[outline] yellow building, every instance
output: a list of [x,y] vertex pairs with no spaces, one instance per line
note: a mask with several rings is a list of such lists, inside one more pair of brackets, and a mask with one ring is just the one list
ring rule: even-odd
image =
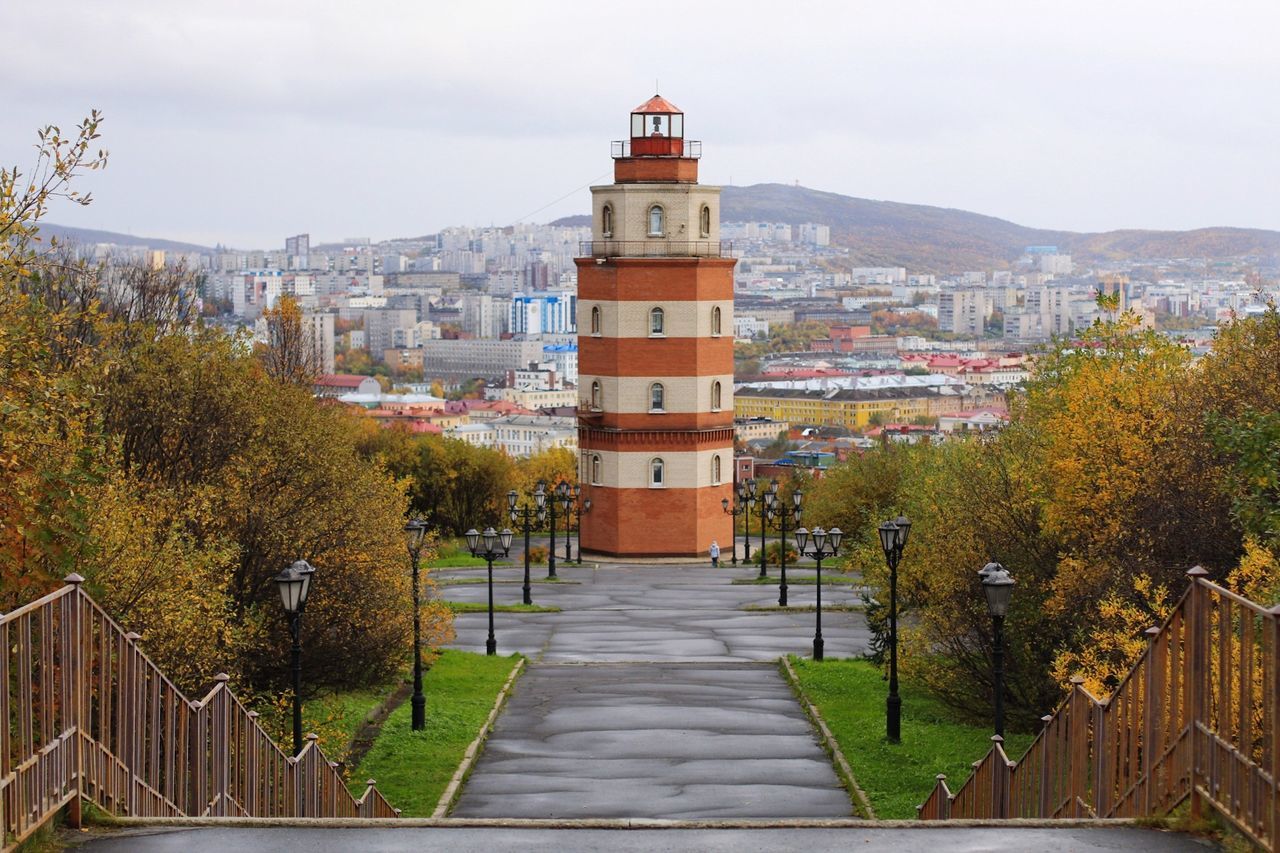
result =
[[882,423],[904,423],[922,416],[935,416],[941,412],[955,409],[962,398],[957,394],[941,394],[936,387],[912,387],[906,388],[849,389],[845,390],[815,390],[760,388],[741,388],[734,393],[735,418],[770,418],[796,425],[826,425],[841,426],[853,431],[862,431],[868,428],[875,414]]

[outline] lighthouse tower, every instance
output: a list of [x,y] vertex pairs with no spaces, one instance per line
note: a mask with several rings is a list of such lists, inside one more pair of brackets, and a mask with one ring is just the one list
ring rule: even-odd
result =
[[590,554],[644,557],[705,555],[713,539],[726,549],[732,541],[732,518],[723,511],[721,500],[733,496],[733,260],[719,237],[719,188],[696,183],[701,143],[684,139],[684,114],[657,94],[631,113],[630,140],[613,142],[614,184],[593,187],[592,239],[578,256],[580,479],[593,507],[581,519],[581,549]]

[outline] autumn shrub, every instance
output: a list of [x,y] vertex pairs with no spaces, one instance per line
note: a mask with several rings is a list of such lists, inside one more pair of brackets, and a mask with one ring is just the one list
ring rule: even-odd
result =
[[547,547],[539,545],[532,545],[528,551],[530,562],[540,564],[547,564],[549,551]]
[[1280,504],[1272,460],[1280,455],[1280,395],[1272,378],[1280,357],[1280,319],[1273,310],[1224,325],[1214,350],[1198,364],[1180,344],[1136,328],[1131,318],[1097,325],[1077,342],[1062,342],[1039,356],[1034,379],[1010,400],[1012,421],[1003,431],[936,446],[877,448],[832,469],[806,492],[806,524],[841,525],[851,568],[861,572],[879,601],[887,599],[888,573],[874,532],[877,522],[904,512],[915,524],[898,574],[902,667],[951,706],[975,717],[988,713],[992,697],[991,629],[976,571],[991,559],[1004,564],[1018,581],[1005,627],[1007,702],[1013,722],[1029,727],[1060,699],[1067,677],[1083,674],[1091,690],[1106,695],[1145,647],[1141,630],[1159,622],[1186,587],[1185,570],[1202,564],[1218,582],[1262,563],[1262,543],[1245,555],[1244,532],[1267,544]]

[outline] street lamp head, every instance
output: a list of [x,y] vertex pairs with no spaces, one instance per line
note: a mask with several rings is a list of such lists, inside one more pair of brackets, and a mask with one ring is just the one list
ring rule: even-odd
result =
[[750,496],[754,498],[757,493],[757,482],[754,478],[747,481],[746,482]]
[[471,528],[464,534],[470,551],[473,556],[478,552],[480,541],[480,534],[475,528]]
[[1011,597],[1013,587],[1015,582],[1006,570],[998,569],[989,573],[982,581],[983,589],[986,597],[989,616],[1002,618],[1006,616]]
[[[301,612],[305,603],[305,594],[308,590],[310,577],[310,566],[304,561],[298,561],[281,571],[274,579],[280,593],[283,606],[286,612],[291,615]],[[300,570],[299,565],[306,567],[306,571]]]
[[838,553],[842,541],[843,533],[839,527],[833,527],[827,533],[833,555]]
[[301,592],[300,606],[304,609],[309,595],[309,591],[312,579],[315,569],[306,560],[298,560],[291,566],[303,576],[303,586]]
[[793,491],[792,498],[793,506],[797,509],[801,508],[803,497],[803,493],[801,489],[798,488]]
[[802,555],[807,551],[810,533],[805,527],[799,527],[794,533],[798,550]]
[[729,503],[730,503],[728,498],[723,498],[721,501],[722,508],[725,513],[729,513]]
[[572,488],[573,496],[575,500],[581,495],[581,483],[575,483]]
[[556,491],[562,501],[566,498],[569,491],[569,482],[562,480],[557,484]]
[[420,550],[426,529],[426,524],[419,519],[415,518],[409,520],[405,525],[403,529],[406,545],[409,552],[412,556]]
[[898,529],[895,523],[891,521],[887,521],[878,526],[878,531],[882,548],[887,558],[891,557],[897,548]]
[[490,554],[494,553],[498,535],[494,528],[490,526],[485,529],[482,534],[484,547],[486,553]]
[[826,542],[827,532],[820,526],[813,529],[812,534],[815,552],[819,555],[823,553]]
[[592,504],[591,498],[586,498],[583,503],[581,512],[586,513],[590,511]]
[[988,576],[997,571],[1004,571],[1004,567],[999,562],[990,562],[977,572],[981,581],[985,581]]
[[516,490],[513,489],[508,491],[507,496],[507,503],[509,511],[514,515],[515,510],[518,500],[518,494]]
[[537,507],[541,510],[545,507],[546,497],[545,481],[539,480],[534,493],[535,500]]
[[775,495],[778,491],[779,487],[779,484],[776,478],[771,479],[769,487],[769,492]]
[[513,532],[510,528],[504,528],[499,535],[501,543],[504,553],[509,553],[512,542]]
[[905,549],[912,524],[907,517],[900,515],[893,522],[898,530],[896,546],[900,554]]

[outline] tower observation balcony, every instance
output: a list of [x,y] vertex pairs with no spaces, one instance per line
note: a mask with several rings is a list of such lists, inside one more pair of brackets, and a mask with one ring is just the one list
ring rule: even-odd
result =
[[689,159],[700,159],[702,152],[702,142],[698,140],[687,140],[677,137],[657,136],[653,137],[640,137],[627,140],[614,140],[611,144],[611,155],[614,160],[636,157],[675,157]]
[[733,244],[729,241],[676,241],[661,239],[635,240],[607,240],[580,241],[578,257],[612,258],[698,257],[703,258],[732,258]]

